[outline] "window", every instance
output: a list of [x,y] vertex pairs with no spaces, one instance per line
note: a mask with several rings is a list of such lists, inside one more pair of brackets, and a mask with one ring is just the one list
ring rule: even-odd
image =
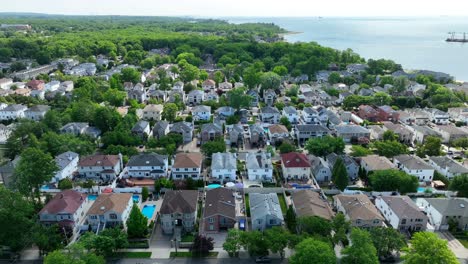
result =
[[208,219],[209,223],[214,223],[214,219],[215,218],[211,217]]
[[111,214],[109,215],[110,219],[117,219],[117,215],[115,214]]
[[90,219],[95,219],[93,220],[97,219],[97,216],[96,215],[90,215]]
[[406,224],[406,219],[402,219],[401,223],[402,225]]

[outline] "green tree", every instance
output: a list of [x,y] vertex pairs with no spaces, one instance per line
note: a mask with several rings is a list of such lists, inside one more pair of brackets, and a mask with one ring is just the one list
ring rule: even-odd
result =
[[370,229],[370,233],[372,241],[377,251],[377,255],[381,258],[385,258],[389,256],[394,252],[398,253],[406,244],[403,235],[397,230],[390,227],[388,228],[380,227]]
[[139,83],[141,80],[141,75],[139,71],[133,68],[128,67],[121,70],[121,74],[120,78],[122,82],[130,82],[134,84]]
[[331,84],[335,84],[341,82],[341,78],[340,74],[336,72],[332,72],[329,76],[328,78],[328,82]]
[[229,105],[238,111],[242,108],[246,108],[250,106],[251,102],[253,99],[252,97],[246,94],[245,95],[245,90],[242,88],[234,88],[227,93],[229,104]]
[[138,206],[135,205],[133,206],[126,224],[127,224],[127,231],[129,238],[144,238],[147,236],[148,232],[148,220],[142,213],[138,207]]
[[403,171],[392,169],[388,170],[383,170],[374,172],[369,176],[371,185],[374,191],[397,191],[404,194],[405,193],[416,192],[419,185],[417,177],[412,176]]
[[384,92],[378,92],[373,95],[373,103],[376,105],[381,106],[385,105],[389,105],[391,104],[393,100],[391,96]]
[[290,232],[295,233],[297,232],[297,222],[296,215],[294,211],[294,209],[291,204],[288,208],[287,213],[286,211],[285,222],[287,227]]
[[168,121],[169,122],[173,122],[176,118],[176,116],[178,109],[177,105],[173,103],[166,103],[164,106],[162,114],[162,118]]
[[343,258],[341,259],[341,263],[346,264],[360,263],[373,264],[377,264],[379,263],[377,255],[377,251],[372,242],[369,232],[367,231],[356,228],[352,230],[350,237],[353,245],[347,247],[342,250]]
[[270,251],[274,253],[279,253],[282,259],[284,258],[284,251],[288,244],[289,240],[290,233],[281,227],[276,226],[269,229],[265,230],[264,234],[266,239],[268,240],[269,246]]
[[325,237],[331,236],[330,235],[332,228],[331,222],[323,218],[316,216],[306,216],[304,217],[299,217],[297,220],[297,226],[300,233],[306,233],[310,235],[319,235]]
[[327,136],[319,138],[312,138],[307,141],[305,145],[305,148],[309,153],[314,155],[323,157],[331,153],[335,153],[339,154],[343,152],[345,147],[345,144],[342,138],[329,136],[327,134]]
[[279,150],[281,154],[290,153],[290,152],[294,152],[296,151],[296,147],[293,145],[287,142],[282,142],[280,146],[279,145]]
[[428,232],[416,232],[410,241],[410,246],[404,250],[406,253],[403,258],[407,264],[455,264],[459,263],[455,255],[449,248],[446,241],[438,237],[437,234]]
[[243,248],[247,250],[250,256],[264,256],[268,254],[269,245],[267,239],[265,239],[262,233],[262,232],[256,230],[254,231],[241,233],[241,238],[240,240],[243,247]]
[[271,89],[273,89],[274,90],[279,88],[281,81],[281,77],[277,74],[273,72],[265,72],[267,73],[263,73],[260,78],[260,82],[262,87],[262,90]]
[[419,157],[425,158],[427,154],[427,156],[440,156],[442,155],[441,146],[442,143],[440,138],[438,137],[428,136],[425,140],[424,144],[419,146],[418,147],[416,152]]
[[149,193],[148,187],[143,187],[142,190],[142,200],[145,201],[148,199]]
[[196,66],[186,63],[188,64],[183,64],[182,70],[180,73],[180,78],[185,82],[190,82],[190,81],[198,79],[200,75],[200,71]]
[[193,244],[191,248],[191,252],[196,256],[206,256],[209,252],[210,251],[214,249],[214,247],[213,238],[200,235],[197,235],[194,240]]
[[346,167],[342,159],[338,158],[335,163],[332,170],[332,179],[337,188],[341,190],[342,192],[348,185],[349,181],[347,172]]
[[454,177],[450,183],[449,188],[449,189],[453,191],[457,191],[457,196],[460,197],[468,197],[468,174],[462,174],[464,175],[459,175]]
[[314,263],[329,264],[335,264],[337,261],[334,250],[333,250],[332,246],[328,243],[313,239],[314,238],[307,238],[298,244],[295,249],[295,253],[289,258],[289,263],[294,264]]
[[70,179],[66,178],[62,180],[58,183],[58,187],[61,191],[62,190],[72,189],[73,187],[73,183]]
[[280,118],[280,124],[284,126],[289,130],[287,131],[291,131],[292,127],[292,125],[288,118],[284,116]]
[[468,138],[464,137],[466,138],[460,138],[456,139],[452,142],[452,146],[457,147],[459,147],[463,149],[467,149],[468,147]]
[[386,158],[391,158],[398,155],[405,154],[407,153],[407,146],[400,143],[400,142],[394,140],[392,141],[378,141],[374,142],[373,146],[376,150],[378,155],[388,157]]
[[63,248],[64,244],[63,243],[63,231],[61,232],[57,224],[49,227],[47,227],[41,224],[36,224],[33,229],[32,236],[34,243],[40,250],[40,255],[59,249]]
[[383,133],[383,140],[386,141],[394,141],[398,140],[399,136],[394,132],[392,130],[388,130]]
[[372,154],[372,151],[365,147],[358,145],[352,145],[351,150],[352,151],[350,155],[354,157],[360,157],[367,156]]
[[288,69],[286,67],[282,65],[277,65],[279,66],[275,66],[272,71],[278,75],[280,76],[284,76],[288,74]]
[[213,80],[218,84],[222,82],[223,82],[225,77],[223,73],[219,71],[216,71],[214,74]]
[[226,151],[226,145],[224,141],[225,140],[219,139],[218,140],[207,142],[201,146],[201,151],[207,158],[211,159],[212,155],[212,154],[220,152],[223,153]]
[[240,242],[241,235],[241,231],[237,229],[229,229],[228,232],[225,242],[223,244],[223,249],[228,253],[230,257],[237,257],[241,248],[241,240]]
[[105,264],[105,260],[103,256],[98,256],[91,252],[86,252],[85,248],[79,243],[75,243],[69,247],[67,251],[59,250],[54,251],[48,254],[44,259],[44,264]]

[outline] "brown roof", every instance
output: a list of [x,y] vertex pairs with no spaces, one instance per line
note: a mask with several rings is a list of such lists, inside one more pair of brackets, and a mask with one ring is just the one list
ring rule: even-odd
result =
[[206,196],[204,210],[204,218],[206,218],[215,215],[221,215],[235,220],[236,218],[235,202],[232,190],[224,188],[216,188],[206,192]]
[[381,198],[393,211],[400,219],[404,218],[413,219],[423,219],[428,218],[411,199],[407,196],[383,196],[379,198]]
[[321,198],[319,193],[315,192],[311,190],[300,190],[300,191],[292,193],[291,197],[298,217],[307,216],[317,216],[325,219],[330,220],[334,217],[334,213],[326,200]]
[[369,155],[361,158],[361,162],[363,162],[364,161],[367,165],[370,171],[385,170],[391,169],[395,168],[395,165],[387,158],[383,156],[373,155]]
[[215,85],[216,83],[214,80],[208,79],[204,81],[203,84],[204,85]]
[[165,193],[163,202],[159,212],[162,214],[183,213],[187,213],[187,214],[195,212],[196,210],[198,199],[198,191],[192,190],[179,190],[175,191],[169,191]]
[[339,200],[346,213],[350,219],[355,220],[359,219],[364,220],[370,220],[379,219],[383,221],[385,219],[381,215],[377,209],[367,196],[363,194],[351,195],[345,195],[341,194],[333,197],[335,200]]
[[302,153],[292,152],[291,153],[281,154],[281,159],[284,166],[284,167],[289,168],[294,167],[292,168],[303,167],[309,167],[311,166],[306,155]]
[[201,167],[203,157],[201,153],[178,153],[175,158],[175,161],[172,167],[175,168],[196,168]]
[[42,90],[44,87],[44,81],[40,80],[32,80],[30,81],[25,85],[29,88],[35,90]]
[[132,197],[132,194],[128,193],[110,193],[108,194],[100,194],[95,201],[89,210],[87,215],[99,215],[109,211],[115,211],[113,212],[123,213]]
[[42,209],[39,214],[56,214],[64,212],[71,214],[75,213],[76,211],[86,199],[86,195],[73,190],[66,190],[56,194],[53,199],[48,202]]
[[268,128],[270,132],[270,133],[275,134],[285,133],[289,133],[287,129],[284,125],[274,124],[276,125],[272,125],[268,127]]
[[117,155],[92,155],[94,156],[89,156],[85,157],[80,160],[78,165],[81,166],[89,166],[87,167],[96,166],[115,166],[120,160],[119,156]]

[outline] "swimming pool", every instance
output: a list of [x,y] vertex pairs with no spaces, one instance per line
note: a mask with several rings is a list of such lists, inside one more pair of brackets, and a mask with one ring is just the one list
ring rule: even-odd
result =
[[133,195],[132,198],[134,203],[138,203],[140,199],[140,196],[138,195]]
[[417,190],[418,193],[425,193],[426,191],[427,190],[431,192],[433,191],[433,188],[427,187],[428,188],[422,187],[418,187]]
[[97,199],[97,195],[88,195],[88,200],[93,201],[95,201]]
[[154,205],[144,205],[142,209],[142,211],[143,215],[149,219],[152,219],[154,212],[156,208],[156,206]]
[[220,188],[222,186],[219,184],[210,184],[206,187],[212,189],[216,188]]

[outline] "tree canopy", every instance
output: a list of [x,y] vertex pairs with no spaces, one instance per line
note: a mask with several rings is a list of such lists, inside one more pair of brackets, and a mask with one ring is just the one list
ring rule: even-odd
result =
[[307,238],[298,244],[295,249],[295,253],[289,258],[289,263],[294,264],[300,264],[313,262],[317,263],[330,264],[334,264],[337,262],[336,258],[335,253],[331,245],[328,243],[313,239],[314,238]]
[[334,153],[339,154],[343,152],[345,147],[345,144],[342,138],[329,136],[328,135],[324,137],[310,138],[306,143],[305,148],[309,153],[314,155],[317,156],[325,156],[331,153]]
[[405,249],[406,255],[402,256],[406,263],[411,264],[455,264],[459,263],[453,252],[449,249],[446,241],[438,237],[437,234],[428,232],[416,232],[410,241],[410,246]]
[[416,192],[419,185],[418,178],[414,176],[410,175],[403,171],[392,169],[388,170],[383,170],[374,172],[369,176],[371,185],[374,191],[397,191],[404,194],[405,193]]

